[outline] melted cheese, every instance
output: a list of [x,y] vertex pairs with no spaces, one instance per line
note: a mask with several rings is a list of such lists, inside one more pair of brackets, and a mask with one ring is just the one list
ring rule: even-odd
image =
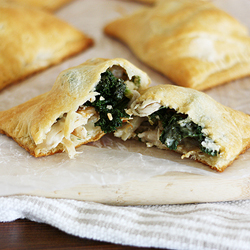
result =
[[215,144],[213,140],[207,137],[206,136],[205,141],[202,142],[201,145],[206,148],[210,150],[219,152],[220,150],[220,146]]

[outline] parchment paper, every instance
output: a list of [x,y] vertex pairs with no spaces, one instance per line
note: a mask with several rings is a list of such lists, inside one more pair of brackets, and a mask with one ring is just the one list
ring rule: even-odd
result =
[[[250,154],[249,150],[221,174],[203,165],[187,159],[181,160],[180,155],[169,151],[146,147],[143,143],[133,141],[124,142],[109,135],[105,136],[98,142],[79,147],[76,151],[81,152],[75,159],[70,160],[66,153],[57,154],[49,157],[35,158],[31,156],[11,139],[0,134],[0,195],[24,194],[37,189],[51,191],[74,187],[75,185],[88,184],[102,185],[119,184],[133,180],[147,180],[151,177],[173,171],[177,171],[221,178],[233,179],[250,177]],[[165,77],[151,69],[139,61],[127,47],[119,42],[108,37],[103,34],[103,27],[110,21],[125,14],[131,13],[144,5],[129,1],[109,0],[81,0],[73,2],[55,14],[65,20],[95,39],[95,46],[81,54],[34,76],[22,82],[9,87],[0,92],[0,110],[5,110],[24,102],[33,97],[50,90],[58,74],[63,70],[81,63],[90,58],[97,57],[111,58],[122,57],[130,61],[143,70],[147,72],[152,80],[152,85],[170,83]],[[244,78],[207,91],[213,98],[225,105],[250,114],[250,78]],[[250,28],[250,20],[248,16],[250,7],[250,2],[246,0],[215,0],[214,3],[231,14]]]

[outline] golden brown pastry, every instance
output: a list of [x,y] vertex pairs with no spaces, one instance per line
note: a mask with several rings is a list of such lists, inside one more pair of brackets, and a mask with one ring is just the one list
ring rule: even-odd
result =
[[71,68],[61,72],[51,90],[20,105],[5,111],[0,111],[0,132],[13,138],[20,146],[24,148],[36,157],[48,155],[63,151],[67,151],[71,159],[75,154],[75,147],[97,140],[106,133],[113,131],[124,123],[129,121],[130,117],[126,111],[131,102],[140,95],[139,91],[145,89],[150,82],[148,75],[124,59],[102,59],[100,58],[87,61],[79,66]]
[[208,165],[212,168],[222,172],[227,167],[242,153],[250,147],[250,116],[239,111],[234,110],[219,103],[204,93],[193,89],[181,87],[173,85],[158,85],[147,89],[130,107],[134,116],[130,126],[125,125],[116,131],[115,135],[125,140],[135,137],[146,143],[148,147],[155,146],[164,149],[170,149],[182,154],[182,158],[190,158]]
[[68,3],[74,1],[72,0],[10,0],[10,1],[15,3],[24,4],[40,8],[45,9],[50,11],[54,11],[60,8],[64,5]]
[[162,0],[154,7],[149,8],[144,8],[133,14],[119,19],[112,22],[105,27],[105,33],[119,39],[128,45],[141,60],[153,68],[162,73],[174,82],[179,85],[196,89],[203,90],[245,76],[250,75],[250,40],[247,29],[230,15],[215,7],[210,1],[200,0]]
[[0,3],[0,73],[0,89],[14,82],[16,82],[27,77],[34,73],[60,62],[64,59],[84,50],[93,44],[93,40],[89,38],[80,31],[49,13],[38,9],[26,7],[14,4]]
[[159,0],[127,0],[130,1],[134,1],[148,4],[153,4],[157,2]]

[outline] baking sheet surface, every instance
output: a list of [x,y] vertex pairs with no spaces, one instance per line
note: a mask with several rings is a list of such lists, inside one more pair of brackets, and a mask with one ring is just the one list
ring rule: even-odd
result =
[[[223,173],[218,173],[201,164],[187,159],[181,160],[179,154],[154,148],[147,148],[140,142],[123,142],[110,136],[105,136],[98,142],[82,146],[76,150],[81,153],[74,160],[69,160],[67,154],[63,153],[37,159],[31,156],[11,139],[0,134],[0,195],[6,195],[29,192],[38,189],[50,191],[68,188],[83,184],[107,185],[112,184],[119,184],[133,180],[146,180],[157,175],[161,175],[170,171],[177,171],[183,173],[205,175],[209,177],[236,179],[250,177],[250,154],[249,150],[236,161]],[[96,41],[94,46],[81,54],[15,85],[9,87],[0,92],[0,110],[5,110],[24,102],[33,97],[50,90],[58,74],[63,70],[81,63],[90,58],[97,57],[109,58],[122,57],[133,63],[138,67],[147,72],[152,80],[152,85],[170,83],[165,77],[151,69],[139,61],[127,47],[121,43],[108,37],[103,34],[103,27],[110,21],[125,14],[131,13],[144,5],[130,1],[108,0],[80,0],[73,2],[55,14],[65,20],[92,37]],[[205,92],[223,104],[246,113],[250,114],[250,78],[244,78],[212,89]],[[250,2],[246,0],[215,0],[214,3],[231,14],[250,28],[250,21],[248,14],[250,7]]]

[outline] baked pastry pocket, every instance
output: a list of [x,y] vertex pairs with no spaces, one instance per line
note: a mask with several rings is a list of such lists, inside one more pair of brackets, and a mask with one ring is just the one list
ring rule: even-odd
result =
[[93,40],[88,37],[82,32],[76,29],[70,25],[54,16],[46,11],[34,8],[30,8],[23,5],[11,4],[4,2],[0,2],[0,58],[0,90],[11,83],[16,82],[29,76],[34,73],[42,70],[84,50],[93,44]]
[[193,89],[170,85],[159,85],[148,88],[131,106],[131,113],[133,113],[132,127],[125,125],[115,132],[115,136],[120,137],[124,140],[131,138],[136,138],[146,143],[148,147],[156,146],[162,149],[170,149],[182,154],[182,158],[190,158],[203,163],[221,172],[225,170],[240,154],[250,147],[250,116],[242,112],[234,110],[217,102],[205,93]]
[[75,148],[83,144],[97,140],[102,137],[105,133],[113,132],[124,123],[129,123],[130,115],[127,110],[131,103],[140,95],[140,91],[146,88],[150,82],[148,75],[129,62],[123,59],[91,59],[80,65],[61,72],[51,90],[22,104],[5,111],[0,111],[0,132],[9,136],[15,140],[20,146],[24,148],[36,157],[48,155],[63,151],[67,151],[71,159],[76,153]]
[[154,4],[159,0],[129,0],[127,1],[132,1],[139,2],[147,4]]
[[68,3],[72,2],[74,0],[52,0],[54,1],[48,0],[12,0],[10,1],[16,3],[20,4],[24,4],[32,6],[43,9],[50,11],[55,11],[63,6]]
[[104,30],[106,34],[119,39],[129,46],[137,57],[146,64],[165,75],[173,82],[179,85],[196,89],[201,90],[207,89],[242,77],[250,75],[250,37],[249,39],[247,28],[227,13],[219,9],[209,1],[191,0],[163,0],[151,8],[144,8],[131,15],[116,20],[106,25]]

